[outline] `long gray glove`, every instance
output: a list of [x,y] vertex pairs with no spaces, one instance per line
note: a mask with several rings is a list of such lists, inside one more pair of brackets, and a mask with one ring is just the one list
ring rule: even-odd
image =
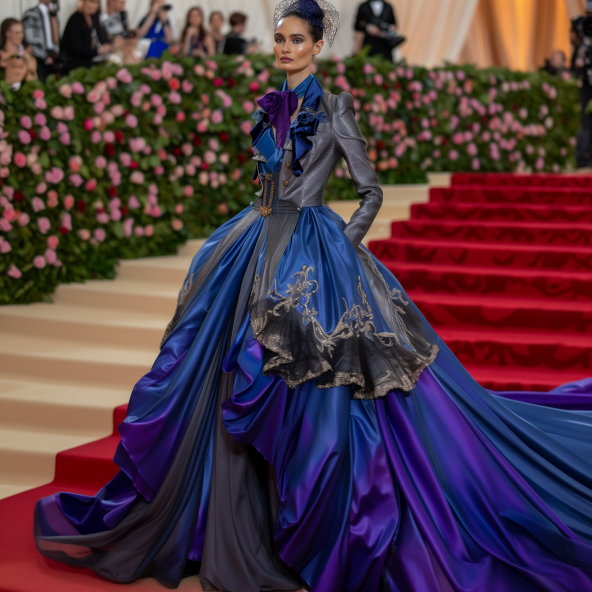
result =
[[359,207],[352,216],[344,231],[352,244],[358,246],[368,231],[382,205],[383,193],[380,187],[376,173],[369,159],[364,140],[355,117],[354,103],[352,95],[343,91],[337,98],[337,108],[333,117],[333,127],[335,144],[336,148],[346,161],[356,190],[361,199]]

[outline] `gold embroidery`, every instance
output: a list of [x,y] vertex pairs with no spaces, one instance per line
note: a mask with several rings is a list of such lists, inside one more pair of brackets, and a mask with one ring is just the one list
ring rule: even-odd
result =
[[[260,208],[261,215],[265,217],[269,216],[272,212],[272,204],[275,192],[275,177],[273,173],[269,174],[264,174],[260,175],[260,179],[263,187],[262,194],[262,205]],[[271,191],[269,197],[267,194],[267,190],[271,181]]]

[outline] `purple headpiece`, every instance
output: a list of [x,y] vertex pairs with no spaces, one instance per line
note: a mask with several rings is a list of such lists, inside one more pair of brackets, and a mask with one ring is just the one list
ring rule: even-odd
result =
[[282,0],[275,8],[273,23],[275,28],[279,21],[287,14],[291,12],[296,12],[300,17],[314,25],[323,29],[323,37],[331,47],[339,27],[339,13],[331,3],[326,0]]

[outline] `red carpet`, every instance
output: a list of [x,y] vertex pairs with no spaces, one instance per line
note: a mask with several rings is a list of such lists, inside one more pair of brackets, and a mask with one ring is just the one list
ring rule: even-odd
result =
[[[64,490],[93,495],[116,474],[117,469],[112,460],[119,438],[116,426],[124,419],[126,406],[121,406],[114,411],[114,432],[111,436],[58,454],[56,462],[56,477],[51,484],[33,489],[0,501],[0,592],[60,592],[121,591],[123,586],[99,579],[91,570],[70,567],[47,559],[40,555],[35,546],[33,536],[33,508],[37,499]],[[154,580],[127,586],[137,590],[153,590],[158,589]]]
[[[430,203],[412,206],[412,220],[393,223],[391,239],[371,242],[370,249],[395,273],[418,306],[471,373],[486,387],[508,390],[548,390],[560,384],[588,376],[591,372],[592,328],[592,184],[590,177],[555,175],[466,175],[453,175],[451,189],[431,189]],[[43,558],[36,550],[33,539],[33,506],[38,498],[63,490],[93,495],[117,472],[112,460],[119,438],[116,427],[125,417],[125,406],[115,409],[113,436],[58,454],[55,482],[0,501],[0,592],[59,592],[122,591],[122,586],[102,580],[89,570],[72,568]],[[160,589],[153,579],[126,586],[143,591]]]
[[549,390],[560,384],[586,377],[592,372],[592,182],[590,176],[572,175],[454,174],[450,188],[431,188],[429,203],[412,205],[411,221],[392,223],[392,239],[371,241],[370,249],[396,275],[419,308],[461,361],[484,386],[498,390]]

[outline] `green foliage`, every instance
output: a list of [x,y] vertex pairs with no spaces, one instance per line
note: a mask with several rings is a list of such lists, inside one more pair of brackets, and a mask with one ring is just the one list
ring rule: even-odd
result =
[[[1,81],[0,194],[0,304],[47,300],[58,283],[113,277],[117,259],[170,254],[187,238],[205,236],[251,203],[254,191],[249,135],[256,98],[281,84],[285,74],[274,67],[271,56],[256,55],[244,60],[221,56],[205,62],[171,57],[128,68],[105,64],[73,72],[67,79],[28,83],[17,93]],[[524,74],[498,69],[483,71],[470,67],[448,66],[434,70],[390,64],[378,58],[358,57],[317,63],[317,77],[327,91],[337,93],[347,89],[355,98],[360,127],[368,142],[369,155],[382,183],[423,183],[428,171],[555,171],[571,169],[579,115],[576,84],[541,73]],[[327,184],[329,199],[357,199],[346,164],[342,161]]]

